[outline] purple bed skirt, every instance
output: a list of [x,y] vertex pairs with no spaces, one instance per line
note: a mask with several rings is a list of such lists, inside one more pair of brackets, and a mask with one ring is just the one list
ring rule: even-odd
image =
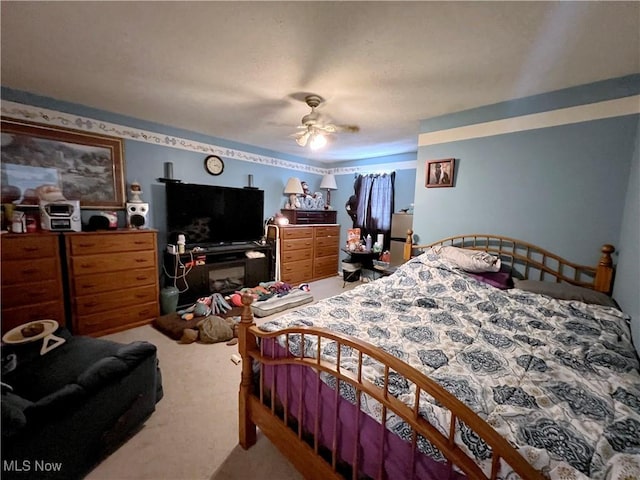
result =
[[[357,447],[359,478],[363,474],[370,477],[380,478],[381,460],[385,478],[396,480],[407,479],[433,480],[450,479],[461,480],[466,478],[463,474],[450,470],[450,464],[437,461],[417,451],[413,460],[411,444],[405,441],[393,432],[381,427],[380,423],[357,408],[355,404],[339,396],[336,403],[336,391],[320,379],[318,375],[312,368],[293,365],[265,366],[264,365],[264,390],[271,390],[274,382],[278,400],[283,406],[287,405],[288,414],[298,420],[302,415],[303,432],[313,435],[316,430],[316,416],[318,416],[318,438],[319,444],[331,450],[335,430],[339,460],[353,466],[356,449],[356,432],[359,432],[359,443]],[[279,345],[275,339],[264,340],[264,356],[280,358],[285,356],[285,349]],[[337,427],[334,423],[336,404],[339,418]]]

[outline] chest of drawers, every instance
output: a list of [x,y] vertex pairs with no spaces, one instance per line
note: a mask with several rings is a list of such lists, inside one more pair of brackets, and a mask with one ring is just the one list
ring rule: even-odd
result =
[[281,281],[294,285],[332,276],[337,274],[339,250],[339,225],[288,225],[279,227],[280,245],[280,277]]
[[159,315],[159,295],[156,235],[156,231],[140,230],[65,234],[65,243],[68,274],[72,324],[74,333],[95,336],[115,332],[150,322]]
[[1,235],[1,252],[2,264],[1,268],[2,302],[2,333],[22,324],[32,321],[46,319],[56,320],[61,326],[65,326],[65,307],[63,289],[63,282],[59,252],[59,235],[46,233],[28,234],[9,234]]

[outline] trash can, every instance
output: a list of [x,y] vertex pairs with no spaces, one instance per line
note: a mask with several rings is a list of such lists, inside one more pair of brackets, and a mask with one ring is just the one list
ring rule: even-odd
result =
[[352,282],[360,280],[361,267],[362,267],[361,263],[356,262],[350,259],[342,259],[342,264],[343,282]]

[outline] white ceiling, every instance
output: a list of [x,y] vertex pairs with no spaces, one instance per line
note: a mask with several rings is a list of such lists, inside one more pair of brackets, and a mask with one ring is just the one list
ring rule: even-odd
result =
[[[417,151],[419,120],[501,101],[640,72],[640,2],[51,2],[1,2],[1,82],[4,86],[293,155],[330,162]],[[301,99],[306,91],[318,94],[327,99],[319,110],[335,123],[359,125],[360,133],[341,133],[319,154],[301,147],[289,136],[309,109]]]

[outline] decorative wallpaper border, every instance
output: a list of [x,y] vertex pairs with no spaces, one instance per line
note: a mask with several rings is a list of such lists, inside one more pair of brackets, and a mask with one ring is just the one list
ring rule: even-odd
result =
[[98,133],[151,144],[206,154],[212,154],[231,159],[249,162],[260,165],[284,168],[291,170],[321,175],[332,173],[338,175],[342,175],[367,172],[389,171],[408,168],[416,168],[416,162],[406,162],[372,165],[331,168],[324,168],[262,155],[179,137],[126,126],[81,116],[9,101],[2,100],[0,109],[3,116],[21,120],[26,120],[42,124],[76,129],[87,132]]

